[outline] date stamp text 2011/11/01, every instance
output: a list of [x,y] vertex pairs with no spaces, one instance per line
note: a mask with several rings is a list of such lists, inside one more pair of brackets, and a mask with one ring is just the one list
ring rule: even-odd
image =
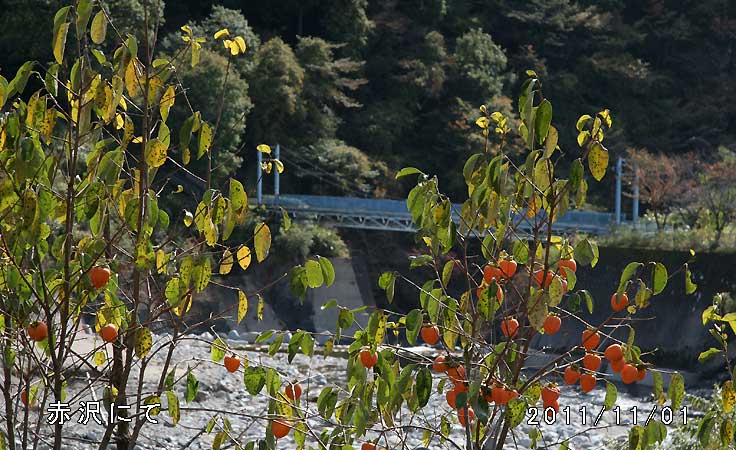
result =
[[686,405],[675,412],[671,407],[659,407],[655,406],[647,410],[641,410],[635,406],[627,410],[623,410],[618,406],[608,409],[602,407],[598,410],[583,406],[576,411],[567,406],[556,411],[550,407],[543,409],[533,407],[527,408],[527,425],[550,425],[564,423],[565,425],[598,426],[602,423],[603,418],[610,415],[611,421],[606,420],[606,425],[647,425],[653,420],[659,421],[666,425],[670,425],[679,420],[686,425],[688,410]]

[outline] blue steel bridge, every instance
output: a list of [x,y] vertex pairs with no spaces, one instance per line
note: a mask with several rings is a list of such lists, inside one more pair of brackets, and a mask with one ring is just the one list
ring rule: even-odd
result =
[[[292,168],[319,178],[320,182],[340,188],[350,196],[305,195],[291,194],[284,195],[280,193],[280,176],[275,169],[273,175],[274,195],[263,195],[261,162],[262,154],[258,151],[257,172],[257,202],[271,209],[284,208],[290,216],[297,220],[310,220],[331,224],[337,227],[376,230],[412,232],[416,230],[405,200],[361,198],[365,195],[354,180],[341,179],[338,175],[319,166],[318,162],[306,158],[297,151],[288,151],[280,145],[275,145],[273,156]],[[578,231],[598,235],[607,233],[615,223],[622,223],[621,200],[622,161],[620,158],[616,166],[616,212],[612,213],[574,210],[570,210],[556,221],[554,227],[556,233],[566,233]],[[459,224],[461,204],[453,204],[452,215],[454,221]],[[524,229],[524,220],[520,231],[530,232],[529,225]],[[634,211],[638,211],[638,199],[634,200]]]
[[[416,230],[405,200],[373,199],[350,197],[304,195],[262,195],[261,203],[271,209],[283,208],[296,220],[310,220],[329,223],[337,227],[375,230],[412,232]],[[555,222],[554,228],[556,233],[579,231],[594,234],[606,233],[614,222],[615,215],[610,213],[570,210]],[[453,204],[452,215],[454,222],[459,223],[460,204]],[[523,220],[521,230],[529,232],[530,228],[524,229]]]

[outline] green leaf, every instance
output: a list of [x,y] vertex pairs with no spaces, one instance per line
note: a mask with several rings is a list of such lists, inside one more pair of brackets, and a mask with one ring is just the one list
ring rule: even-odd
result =
[[380,288],[386,291],[387,298],[389,303],[393,303],[395,283],[397,276],[397,272],[385,272],[379,277],[378,284]]
[[671,378],[669,387],[668,392],[668,397],[670,398],[672,407],[673,410],[677,410],[680,408],[682,401],[684,397],[684,377],[679,373],[675,373]]
[[313,260],[308,260],[305,264],[306,273],[307,277],[307,283],[310,288],[316,288],[320,287],[324,283],[324,279],[321,266],[317,261]]
[[420,170],[416,168],[412,167],[405,167],[407,168],[403,168],[397,173],[396,178],[397,179],[407,176],[415,174],[419,174],[424,175],[424,173]]
[[188,404],[193,401],[198,391],[199,382],[193,374],[190,368],[187,374],[187,383],[185,396],[185,400]]
[[324,257],[318,256],[318,261],[321,267],[321,268],[325,286],[330,286],[334,283],[335,279],[335,271],[333,266],[330,260]]
[[180,419],[180,406],[179,399],[173,391],[167,391],[166,395],[168,403],[168,410],[169,414],[172,419],[174,426],[178,423]]
[[283,341],[283,333],[278,333],[276,337],[269,346],[268,353],[269,355],[273,357],[280,349]]
[[318,411],[325,420],[329,420],[333,414],[337,403],[338,397],[338,393],[332,390],[334,389],[329,386],[323,389],[318,397],[317,402]]
[[662,292],[666,286],[668,278],[668,273],[666,268],[662,263],[657,262],[654,266],[652,275],[653,283],[652,285],[653,295],[656,295]]
[[267,224],[261,222],[254,228],[254,243],[256,255],[258,262],[265,260],[269,253],[271,245],[271,231]]
[[90,33],[91,38],[94,43],[100,45],[105,39],[107,28],[107,20],[103,11],[101,9],[95,16],[92,21]]
[[416,341],[422,326],[423,315],[421,309],[414,309],[407,314],[406,319],[406,337],[409,344],[414,345]]
[[593,313],[593,300],[592,296],[589,291],[585,290],[581,290],[580,292],[583,296],[586,303],[586,306],[590,315]]
[[521,424],[526,414],[527,410],[527,403],[523,399],[519,398],[515,398],[510,400],[507,406],[506,411],[506,416],[509,422],[509,427],[514,428]]
[[617,291],[618,295],[619,294],[623,293],[627,283],[634,275],[639,268],[643,266],[643,264],[638,262],[634,262],[627,264],[622,273]]
[[687,295],[691,295],[692,294],[696,291],[697,287],[697,286],[692,280],[692,274],[690,270],[688,265],[686,263],[685,268],[685,291]]
[[212,342],[211,347],[211,358],[213,362],[218,362],[222,361],[225,356],[227,347],[226,341],[219,337]]
[[604,408],[609,410],[615,405],[617,398],[617,389],[615,385],[609,381],[606,381],[607,384],[606,389],[606,394],[604,402]]
[[722,350],[715,348],[712,347],[707,350],[700,353],[698,357],[698,361],[701,363],[705,362],[714,356],[719,354],[722,353]]
[[287,232],[291,227],[292,220],[288,213],[284,208],[280,208],[282,215],[282,227],[284,232]]
[[552,105],[546,98],[538,107],[535,118],[535,133],[539,144],[543,143],[547,136],[549,131],[552,117]]
[[420,407],[426,406],[429,400],[431,394],[432,388],[432,377],[431,373],[428,368],[422,366],[418,371],[416,375],[416,386],[417,400]]
[[250,394],[254,396],[260,393],[266,383],[266,373],[263,367],[255,367],[249,366],[244,368],[244,383],[247,390]]
[[587,239],[583,239],[577,243],[574,249],[574,253],[577,263],[584,266],[587,265],[591,265],[592,268],[597,261],[597,257],[598,251],[597,246],[591,242]]

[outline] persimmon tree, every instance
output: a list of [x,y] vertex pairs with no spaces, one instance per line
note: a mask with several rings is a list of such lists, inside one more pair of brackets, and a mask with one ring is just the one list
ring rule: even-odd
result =
[[[174,424],[180,420],[180,401],[173,387],[185,379],[187,400],[197,392],[196,376],[190,371],[177,375],[173,349],[195,330],[235,311],[241,320],[250,302],[257,301],[262,311],[264,290],[286,277],[286,273],[251,293],[232,287],[232,307],[207,319],[193,320],[186,314],[216,277],[227,275],[237,263],[243,270],[268,258],[272,236],[268,220],[251,211],[242,181],[232,178],[223,186],[213,184],[213,139],[220,132],[220,119],[226,86],[212,86],[212,99],[221,105],[215,117],[204,117],[189,101],[177,75],[177,67],[197,65],[205,37],[195,35],[189,27],[181,27],[181,47],[172,57],[159,57],[155,49],[159,7],[145,0],[141,36],[123,35],[112,20],[105,1],[79,0],[58,10],[53,20],[53,58],[49,66],[29,60],[10,81],[0,76],[0,251],[0,300],[3,365],[1,388],[4,401],[2,447],[30,448],[43,441],[57,449],[65,447],[70,422],[47,425],[45,413],[50,404],[75,402],[90,395],[118,408],[120,420],[107,422],[98,447],[133,448],[146,424],[145,406],[158,405],[166,408]],[[228,56],[228,71],[246,51],[245,40],[224,29],[211,36]],[[166,125],[174,102],[185,103],[192,113],[177,131]],[[167,213],[161,200],[165,192],[193,198],[185,210]],[[67,383],[81,367],[96,373],[83,390],[67,392]],[[167,355],[155,386],[143,382],[150,362],[156,354]],[[80,332],[83,316],[93,314],[95,337],[91,346],[77,345],[85,339]],[[265,144],[257,149],[265,153],[264,170],[284,170],[281,162],[270,157],[270,148]],[[185,188],[167,182],[174,171],[196,181]],[[153,342],[154,332],[170,331],[169,340]],[[333,266],[323,257],[316,264],[329,275]],[[188,168],[195,160],[203,160],[199,174]],[[217,352],[226,350],[224,341],[214,342]],[[227,360],[224,365],[231,371],[234,361]]]
[[[230,179],[225,187],[213,184],[213,137],[221,131],[219,115],[207,119],[190,104],[191,114],[173,136],[167,122],[172,103],[188,101],[175,69],[182,64],[197,65],[204,38],[182,26],[182,48],[171,57],[159,58],[155,50],[158,20],[144,0],[143,38],[120,34],[102,1],[80,0],[59,10],[53,20],[53,61],[48,67],[33,61],[23,65],[12,80],[0,79],[0,246],[3,262],[0,277],[3,371],[0,386],[4,400],[4,444],[11,448],[49,439],[56,450],[65,446],[65,424],[44,425],[46,406],[99,392],[107,405],[128,406],[128,422],[108,422],[98,447],[133,448],[146,429],[145,409],[158,403],[176,427],[183,412],[174,386],[186,383],[186,402],[197,396],[196,371],[177,372],[174,351],[197,327],[232,314],[240,322],[255,297],[262,312],[265,290],[287,277],[296,296],[334,281],[334,269],[325,257],[312,258],[250,293],[232,285],[233,305],[201,322],[187,318],[190,309],[216,277],[228,275],[236,264],[245,269],[268,258],[272,234],[269,221],[251,211],[242,181]],[[419,292],[422,307],[404,314],[382,309],[373,310],[367,325],[348,337],[345,330],[354,325],[356,311],[340,307],[337,331],[323,348],[326,355],[347,338],[346,384],[326,386],[312,403],[282,368],[263,360],[249,361],[220,337],[211,342],[211,359],[228,372],[242,373],[245,391],[266,406],[263,414],[238,416],[262,425],[257,438],[243,436],[225,404],[202,429],[213,434],[213,447],[276,448],[278,440],[292,434],[298,448],[402,447],[410,434],[420,432],[428,446],[462,449],[502,448],[533,406],[545,406],[549,415],[559,408],[557,383],[562,377],[589,392],[602,382],[600,353],[619,365],[623,382],[634,382],[646,371],[659,375],[637,348],[633,331],[624,343],[611,336],[662,291],[670,276],[663,264],[633,262],[624,269],[619,286],[612,286],[611,312],[604,322],[591,325],[578,312],[580,304],[596,305],[589,292],[578,288],[577,266],[598,264],[597,246],[587,239],[574,242],[555,233],[555,219],[584,202],[587,189],[586,170],[598,181],[605,175],[609,155],[602,142],[613,121],[607,109],[577,121],[578,143],[566,178],[559,177],[558,131],[552,124],[552,105],[545,99],[537,75],[530,71],[519,98],[519,137],[529,149],[525,160],[517,161],[504,152],[512,131],[504,115],[482,109],[477,123],[486,145],[466,161],[462,175],[469,194],[457,211],[435,178],[410,167],[397,174],[419,178],[406,201],[425,249],[410,265],[429,268],[435,276],[419,285],[399,273],[387,272],[378,280],[391,303],[396,282],[411,283]],[[531,338],[537,333],[554,333],[574,320],[586,326],[580,343],[534,373],[526,370]],[[183,172],[203,186],[188,208],[169,215],[160,201],[162,192],[186,190],[167,183],[166,171]],[[283,331],[263,332],[257,342],[268,341],[271,357],[285,345],[289,363],[300,353],[313,357],[316,343],[312,333],[296,329],[286,345]],[[644,450],[664,437],[663,425],[654,420],[648,427],[632,427],[631,444]],[[220,42],[233,65],[246,51],[244,39],[223,29],[210,38]],[[385,342],[390,331],[415,344],[419,335],[438,352],[430,358]],[[93,346],[79,354],[80,324],[85,313],[94,314],[96,336]],[[67,393],[67,383],[78,367],[94,367],[99,374],[80,391]],[[448,406],[432,419],[423,415],[433,391],[449,386]],[[166,355],[154,386],[144,381],[152,357]],[[682,378],[675,374],[670,385],[669,398],[676,410],[682,398]],[[284,169],[264,144],[265,171]],[[612,407],[617,396],[614,384],[607,382],[606,408]],[[464,440],[451,439],[452,423],[461,423]],[[190,170],[192,160],[203,160],[202,174]],[[172,332],[168,340],[153,340],[159,329]],[[655,385],[657,401],[664,401],[660,379]],[[213,97],[223,101],[224,89],[213,88]],[[280,215],[282,230],[290,227],[288,215]],[[543,443],[539,429],[530,438]],[[472,242],[480,242],[480,253],[474,253]]]

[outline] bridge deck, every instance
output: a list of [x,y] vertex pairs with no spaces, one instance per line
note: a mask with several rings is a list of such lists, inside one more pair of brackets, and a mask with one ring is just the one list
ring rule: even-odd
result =
[[[415,228],[404,200],[370,199],[347,197],[302,195],[287,195],[275,196],[265,195],[262,202],[269,208],[283,207],[289,214],[296,218],[330,222],[339,227],[412,232]],[[614,214],[587,211],[571,210],[555,222],[555,232],[581,231],[596,234],[606,233],[615,220]],[[453,204],[453,219],[459,221],[460,204]]]

